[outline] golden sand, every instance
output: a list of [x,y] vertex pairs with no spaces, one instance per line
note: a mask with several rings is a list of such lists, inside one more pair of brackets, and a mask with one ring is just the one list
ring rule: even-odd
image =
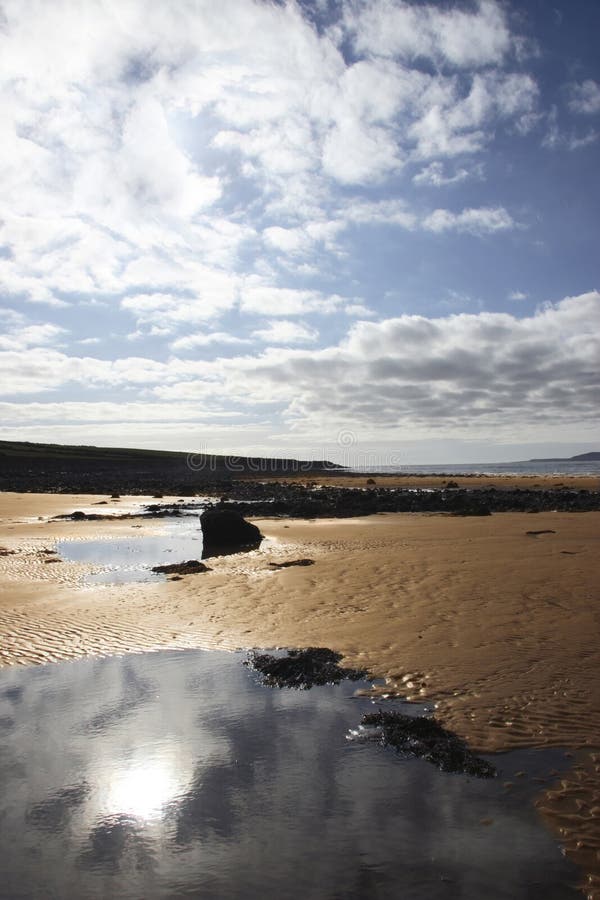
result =
[[[0,546],[14,553],[0,551],[0,662],[6,664],[40,662],[79,656],[170,647],[257,647],[322,645],[341,651],[350,664],[358,664],[387,679],[387,690],[438,702],[437,716],[481,752],[522,747],[559,747],[574,755],[572,768],[536,802],[568,853],[589,877],[588,896],[600,898],[600,691],[599,604],[600,513],[499,514],[478,519],[421,514],[389,514],[346,520],[255,520],[267,538],[258,551],[209,561],[211,572],[155,584],[82,585],[84,575],[95,570],[91,565],[47,561],[57,538],[96,538],[157,532],[162,523],[154,521],[55,522],[36,517],[92,507],[101,497],[0,494]],[[271,570],[267,563],[311,556],[314,566]],[[131,508],[132,499],[122,498],[118,510]],[[527,535],[533,530],[553,533]]]

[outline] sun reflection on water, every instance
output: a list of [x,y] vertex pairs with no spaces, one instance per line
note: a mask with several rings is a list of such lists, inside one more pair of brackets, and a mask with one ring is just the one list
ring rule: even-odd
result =
[[116,772],[111,782],[106,799],[106,805],[111,814],[127,814],[146,819],[158,818],[163,810],[174,797],[179,786],[179,781],[172,768],[164,760],[134,765]]

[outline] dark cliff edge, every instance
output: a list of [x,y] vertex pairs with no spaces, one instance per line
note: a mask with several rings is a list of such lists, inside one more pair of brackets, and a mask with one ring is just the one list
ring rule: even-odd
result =
[[89,493],[127,493],[134,494],[163,493],[193,495],[209,485],[233,478],[246,476],[293,475],[328,471],[336,471],[341,468],[326,460],[304,460],[281,458],[248,457],[122,448],[112,448],[6,441],[0,441],[0,490],[22,492]]

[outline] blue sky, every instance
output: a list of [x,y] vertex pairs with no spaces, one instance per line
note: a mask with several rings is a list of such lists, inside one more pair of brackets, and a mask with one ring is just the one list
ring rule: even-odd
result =
[[35,3],[9,0],[0,6],[0,180],[0,417],[2,438],[328,458],[351,464],[487,461],[600,449],[598,371],[600,359],[599,229],[600,65],[595,39],[600,30],[600,5],[586,1],[422,3],[381,0],[270,3],[234,0],[147,4],[138,0]]

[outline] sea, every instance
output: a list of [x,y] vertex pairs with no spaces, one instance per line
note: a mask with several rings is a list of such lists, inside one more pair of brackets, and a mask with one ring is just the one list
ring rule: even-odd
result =
[[600,476],[600,460],[578,461],[556,459],[558,460],[533,460],[497,463],[467,463],[463,464],[451,463],[435,465],[378,465],[348,467],[347,471],[368,474],[469,475],[533,475]]

